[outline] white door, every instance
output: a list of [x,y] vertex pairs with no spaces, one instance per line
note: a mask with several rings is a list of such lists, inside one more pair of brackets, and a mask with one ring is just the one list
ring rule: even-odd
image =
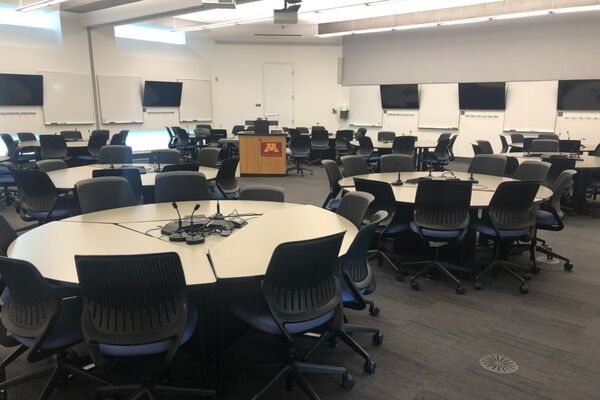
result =
[[264,63],[264,112],[266,117],[270,120],[278,120],[280,127],[294,127],[294,68],[293,64],[287,63]]

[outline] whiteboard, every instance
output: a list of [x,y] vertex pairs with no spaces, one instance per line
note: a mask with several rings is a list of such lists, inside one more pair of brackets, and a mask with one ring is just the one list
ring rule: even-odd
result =
[[57,124],[95,124],[94,116],[92,82],[90,75],[85,74],[58,72],[42,72],[43,78],[44,104],[43,103],[44,122],[46,125]]
[[177,79],[177,81],[183,83],[181,102],[179,109],[179,118],[180,122],[211,121],[212,115],[211,82],[208,80]]
[[535,82],[509,82],[507,86],[507,101],[504,126],[504,131],[512,130],[530,132],[530,131],[541,132],[554,132],[556,123],[557,111],[558,81],[539,81]]
[[450,84],[421,84],[419,96],[420,100],[419,119],[419,128],[448,129],[457,129],[459,126],[459,119],[460,118],[458,83],[452,83]]
[[351,125],[364,126],[382,126],[383,112],[381,105],[380,89],[378,85],[371,86],[356,86],[350,87],[350,104],[349,117]]
[[143,123],[142,92],[140,77],[110,76],[97,76],[100,103],[101,119],[102,124],[119,123]]

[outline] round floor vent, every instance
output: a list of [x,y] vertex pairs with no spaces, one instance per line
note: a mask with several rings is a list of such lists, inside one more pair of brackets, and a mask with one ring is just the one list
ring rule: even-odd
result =
[[481,366],[485,369],[491,372],[498,374],[508,374],[516,372],[518,370],[518,366],[516,362],[507,357],[501,355],[493,354],[489,354],[482,357],[479,361]]

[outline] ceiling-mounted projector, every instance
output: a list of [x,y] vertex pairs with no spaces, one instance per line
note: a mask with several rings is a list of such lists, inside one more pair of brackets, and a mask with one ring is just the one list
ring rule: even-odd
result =
[[284,9],[278,10],[274,10],[274,24],[297,24],[298,20],[298,11],[300,8],[302,0],[284,0]]

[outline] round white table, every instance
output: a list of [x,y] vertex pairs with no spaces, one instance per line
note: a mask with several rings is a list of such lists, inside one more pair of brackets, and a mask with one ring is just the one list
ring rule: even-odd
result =
[[[487,208],[494,193],[500,183],[513,180],[514,179],[501,177],[479,174],[474,174],[474,178],[479,182],[473,185],[473,190],[471,200],[471,208]],[[428,176],[428,172],[410,172],[406,173],[401,173],[401,177],[404,182],[402,186],[391,185],[397,202],[401,203],[414,204],[418,185],[406,183],[406,180]],[[354,178],[359,178],[383,182],[391,183],[397,180],[398,173],[376,173],[344,178],[338,182],[342,187],[349,191],[354,190]],[[536,201],[540,202],[550,198],[553,193],[550,189],[541,185],[536,197]],[[454,172],[454,175],[461,180],[467,180],[471,174],[464,172]],[[442,176],[443,172],[433,172],[431,176],[438,177]],[[447,171],[445,176],[452,177]]]
[[[105,169],[110,168],[110,164],[94,164],[84,166],[68,168],[49,172],[48,174],[57,189],[64,190],[70,190],[74,189],[76,183],[83,180],[92,178],[93,170],[98,169]],[[142,185],[145,187],[152,187],[154,186],[157,173],[152,171],[153,165],[147,164],[126,164],[137,167],[144,167],[148,172],[141,174]],[[216,178],[218,169],[206,167],[200,167],[200,172],[204,174],[207,180],[212,180]],[[114,164],[116,168],[127,165],[121,164]]]
[[[65,283],[78,284],[78,279],[74,259],[74,255],[124,255],[175,252],[180,256],[187,284],[191,286],[215,283],[217,279],[253,277],[264,275],[273,251],[278,245],[286,242],[312,239],[346,231],[340,255],[344,255],[357,233],[357,228],[349,221],[334,213],[314,206],[283,203],[231,200],[220,202],[221,212],[226,215],[239,213],[249,223],[240,229],[235,229],[229,237],[210,235],[202,245],[169,242],[167,237],[161,236],[160,228],[177,217],[177,213],[168,203],[143,205],[97,212],[43,225],[19,236],[9,247],[8,255],[14,258],[26,260],[34,264],[44,277]],[[189,215],[196,203],[201,205],[196,215],[210,215],[216,212],[217,201],[178,202],[182,216]]]
[[[66,141],[67,148],[84,148],[88,147],[88,140],[79,140],[75,141]],[[36,140],[37,141],[20,141],[19,144],[19,148],[36,148],[40,147],[40,143]]]
[[[422,149],[434,149],[437,145],[437,139],[435,140],[418,139],[415,143],[415,149],[419,150]],[[378,141],[373,141],[373,145],[375,149],[386,150],[391,150],[393,146],[393,141],[384,141],[386,142]],[[354,146],[358,147],[360,143],[356,140],[349,142]]]

